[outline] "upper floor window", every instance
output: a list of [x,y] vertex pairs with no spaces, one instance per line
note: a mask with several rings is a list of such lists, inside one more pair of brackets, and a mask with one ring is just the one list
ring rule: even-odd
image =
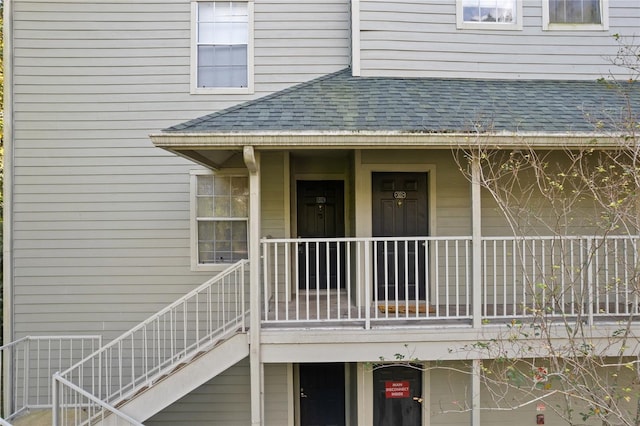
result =
[[192,92],[213,91],[217,92],[231,90],[231,93],[241,91],[247,92],[251,89],[252,77],[252,2],[242,1],[197,1],[193,3],[194,26],[193,31],[192,62]]
[[543,3],[543,29],[548,30],[558,29],[561,30],[603,30],[608,29],[608,0],[545,0]]
[[248,257],[248,205],[249,201],[247,176],[239,175],[213,174],[206,172],[194,172],[191,177],[192,209],[192,264],[195,269],[208,269],[206,265],[225,264],[232,263]]
[[461,29],[522,29],[522,0],[456,0],[457,6],[457,27]]

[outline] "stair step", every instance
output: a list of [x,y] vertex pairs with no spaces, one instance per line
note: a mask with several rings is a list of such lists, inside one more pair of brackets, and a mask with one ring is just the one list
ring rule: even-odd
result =
[[249,355],[247,335],[243,333],[239,333],[226,339],[220,339],[208,349],[194,352],[192,356],[182,358],[179,363],[154,380],[149,387],[145,388],[117,406],[122,412],[134,418],[142,420],[147,419],[196,388]]

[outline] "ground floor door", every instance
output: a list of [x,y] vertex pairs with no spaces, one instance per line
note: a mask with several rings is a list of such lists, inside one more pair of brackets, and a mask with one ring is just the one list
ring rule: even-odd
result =
[[309,363],[299,365],[300,426],[345,426],[345,366],[341,363]]
[[373,426],[422,426],[422,405],[423,401],[422,394],[422,369],[405,366],[385,366],[377,368],[373,373],[374,385],[374,407]]
[[[344,236],[344,181],[297,181],[297,236],[301,238],[331,238]],[[344,244],[337,243],[315,242],[313,243],[299,243],[298,248],[298,285],[300,289],[312,289],[316,290],[344,288]]]
[[[428,177],[426,172],[377,172],[372,175],[372,229],[374,237],[404,237],[427,236],[429,231],[428,220],[428,198],[427,189]],[[403,242],[381,242],[376,244],[376,289],[379,300],[426,299],[426,278],[425,273],[426,257],[425,252],[427,248],[425,242]]]

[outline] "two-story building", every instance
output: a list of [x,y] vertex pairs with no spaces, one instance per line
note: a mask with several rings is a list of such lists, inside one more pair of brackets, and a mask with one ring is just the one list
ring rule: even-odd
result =
[[[610,233],[593,226],[603,210],[594,205],[577,209],[572,236],[531,226],[527,235],[517,235],[480,179],[482,163],[465,155],[486,149],[518,155],[532,149],[569,166],[566,149],[620,150],[620,140],[639,141],[632,132],[619,130],[640,103],[640,90],[629,79],[629,69],[614,64],[622,40],[633,46],[640,34],[640,4],[635,0],[276,0],[5,0],[4,249],[4,342],[35,336],[94,335],[103,342],[63,356],[70,364],[32,367],[53,346],[31,344],[32,356],[13,349],[5,354],[5,418],[16,411],[50,407],[60,424],[114,423],[158,426],[167,424],[305,426],[563,424],[567,417],[564,392],[542,386],[540,398],[511,391],[499,399],[482,376],[493,356],[477,343],[504,339],[509,325],[527,323],[538,317],[586,324],[590,342],[606,348],[599,354],[621,355],[610,336],[638,312],[637,227]],[[49,393],[52,385],[29,376],[29,370],[48,377],[56,372],[54,398],[35,402],[35,393]],[[553,275],[563,303],[547,304],[540,296]],[[601,423],[601,407],[576,396],[590,423]],[[625,356],[637,357],[636,324],[630,321]],[[625,95],[597,79],[624,82]],[[637,401],[635,394],[619,408],[630,411]],[[562,243],[562,260],[553,256]]]

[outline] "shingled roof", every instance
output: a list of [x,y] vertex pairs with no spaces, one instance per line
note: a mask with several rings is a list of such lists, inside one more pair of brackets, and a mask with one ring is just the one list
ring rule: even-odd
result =
[[640,108],[640,85],[627,82],[616,85],[593,81],[490,80],[374,77],[353,77],[348,68],[255,100],[251,101],[165,129],[162,133],[247,133],[271,131],[285,132],[316,131],[360,132],[365,131],[383,131],[405,133],[452,133],[479,132],[550,133],[592,132],[597,128],[608,127],[609,123],[621,123],[626,116],[626,98]]

